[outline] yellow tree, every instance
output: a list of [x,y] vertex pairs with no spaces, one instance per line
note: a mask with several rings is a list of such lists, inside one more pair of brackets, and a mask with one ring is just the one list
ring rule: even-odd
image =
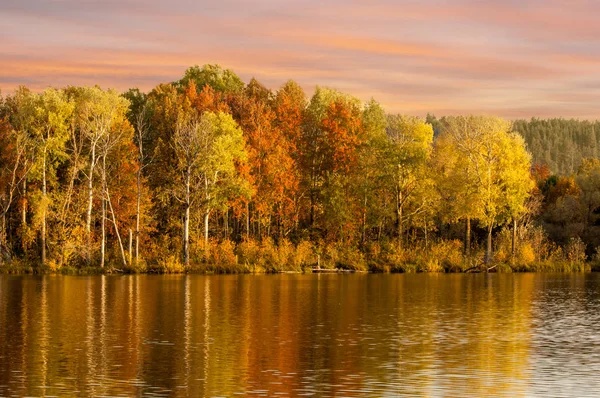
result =
[[470,116],[464,117],[450,117],[443,120],[443,130],[437,146],[437,164],[440,169],[441,178],[446,181],[444,185],[445,193],[453,202],[451,209],[456,218],[466,218],[467,222],[465,250],[468,255],[469,242],[470,218],[479,219],[479,224],[487,230],[486,265],[492,261],[492,233],[494,228],[518,217],[525,209],[525,202],[533,186],[533,182],[530,176],[530,156],[525,148],[524,141],[518,135],[510,132],[511,126],[510,122],[494,117]]
[[480,149],[477,157],[476,174],[479,186],[479,192],[481,199],[478,218],[481,225],[487,229],[486,265],[490,263],[492,258],[492,232],[495,227],[516,219],[525,209],[525,202],[533,186],[533,182],[530,177],[531,157],[525,148],[523,139],[514,133],[508,132],[511,124],[500,119],[490,118],[483,121],[488,133],[480,143]]
[[433,161],[437,188],[442,201],[441,217],[447,221],[453,222],[459,220],[465,220],[464,255],[470,257],[471,227],[471,222],[479,205],[478,189],[475,172],[476,163],[472,154],[476,152],[478,143],[481,137],[478,131],[469,128],[469,119],[462,117],[447,117],[440,121],[442,132],[435,142]]
[[[389,143],[386,157],[395,192],[396,201],[397,231],[400,246],[402,245],[404,234],[404,227],[407,216],[412,217],[423,211],[424,207],[428,202],[423,200],[413,201],[423,184],[428,167],[427,162],[431,154],[433,135],[432,127],[419,118],[400,115],[388,115],[387,121],[388,123],[387,130]],[[413,205],[409,214],[405,214],[407,204],[412,201]]]
[[503,172],[503,176],[502,181],[504,190],[503,194],[506,204],[505,220],[512,221],[512,254],[515,255],[517,236],[517,224],[530,210],[531,200],[535,187],[535,181],[532,177],[531,172],[531,155],[526,149],[526,144],[523,138],[518,133],[511,132],[504,138],[505,142],[505,155],[501,157],[501,163],[500,167]]
[[366,242],[368,225],[380,227],[383,219],[382,214],[381,203],[378,199],[385,188],[384,178],[386,171],[384,167],[386,156],[386,146],[388,142],[386,133],[387,121],[385,112],[379,103],[372,99],[364,105],[362,115],[363,133],[364,137],[358,149],[358,177],[355,181],[356,189],[361,197],[362,217],[362,227],[361,242]]
[[46,265],[46,249],[48,207],[51,205],[48,193],[49,187],[49,180],[54,181],[58,165],[66,160],[66,144],[69,137],[69,129],[71,125],[74,106],[73,102],[67,98],[64,92],[54,89],[46,89],[37,99],[35,109],[35,127],[33,131],[33,139],[36,155],[36,161],[32,170],[32,176],[41,182],[41,196],[38,207],[40,230],[41,261],[42,265]]

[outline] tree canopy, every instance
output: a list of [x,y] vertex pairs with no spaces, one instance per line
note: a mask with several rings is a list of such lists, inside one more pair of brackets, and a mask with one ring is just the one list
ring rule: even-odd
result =
[[[279,247],[311,245],[317,263],[323,258],[343,267],[358,263],[374,267],[384,256],[388,262],[406,262],[409,253],[462,240],[464,249],[461,254],[468,264],[491,263],[502,257],[505,231],[511,231],[513,260],[537,227],[561,246],[582,238],[589,255],[600,242],[600,164],[596,158],[596,123],[554,120],[509,121],[487,116],[420,117],[387,113],[374,98],[366,102],[336,90],[318,86],[309,99],[300,85],[290,79],[274,92],[253,78],[246,84],[232,71],[216,65],[192,66],[175,83],[164,83],[145,93],[134,87],[123,94],[95,87],[50,88],[38,94],[24,87],[0,99],[0,252],[3,263],[18,258],[56,268],[69,265],[133,267],[140,264],[162,264],[167,256],[187,267],[216,260],[243,264],[253,243]],[[214,244],[235,246],[236,255],[214,251]]]

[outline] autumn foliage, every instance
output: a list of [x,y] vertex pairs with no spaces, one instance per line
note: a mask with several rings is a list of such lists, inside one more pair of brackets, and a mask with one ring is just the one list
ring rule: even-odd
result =
[[472,116],[422,119],[403,115],[388,115],[374,99],[366,103],[333,89],[318,87],[309,99],[298,84],[290,80],[274,93],[254,79],[245,85],[234,72],[212,65],[189,68],[181,80],[159,85],[146,94],[135,88],[121,94],[96,87],[70,87],[35,93],[23,87],[0,101],[0,260],[4,265],[18,261],[51,269],[101,267],[124,270],[175,272],[193,269],[218,272],[299,270],[314,266],[380,270],[423,271],[460,270],[495,261],[529,264],[551,257],[536,258],[531,241],[567,243],[582,236],[589,252],[600,242],[596,237],[600,191],[600,164],[585,160],[575,176],[555,176],[543,164],[533,167],[522,137],[513,132],[511,123],[498,118]]

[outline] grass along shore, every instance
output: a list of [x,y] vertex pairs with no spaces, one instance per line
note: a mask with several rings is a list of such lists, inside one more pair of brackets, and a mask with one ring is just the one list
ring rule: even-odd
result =
[[423,246],[416,244],[399,245],[397,241],[369,243],[357,248],[340,242],[330,243],[302,241],[295,245],[284,239],[277,244],[269,238],[260,242],[254,240],[244,241],[238,244],[227,240],[219,242],[212,241],[207,245],[200,243],[194,246],[189,267],[184,266],[176,253],[157,249],[152,256],[137,262],[129,260],[127,265],[114,261],[120,257],[113,255],[105,268],[87,264],[79,257],[62,264],[51,262],[42,268],[38,261],[18,258],[4,259],[0,266],[0,273],[11,274],[45,274],[50,273],[80,275],[119,273],[196,273],[213,274],[236,273],[302,273],[336,271],[343,272],[420,273],[425,272],[459,273],[470,272],[584,272],[600,270],[600,258],[597,254],[590,258],[586,257],[584,245],[579,241],[572,241],[563,247],[555,245],[538,245],[534,251],[532,242],[521,243],[513,254],[506,239],[498,241],[492,264],[484,264],[485,248],[473,247],[469,258],[463,255],[462,243],[457,240],[442,240]]

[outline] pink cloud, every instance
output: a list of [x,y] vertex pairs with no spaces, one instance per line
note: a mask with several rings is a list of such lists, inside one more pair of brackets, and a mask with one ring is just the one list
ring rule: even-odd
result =
[[595,100],[600,79],[600,25],[594,21],[600,10],[600,3],[591,1],[525,0],[520,2],[471,0],[440,2],[431,0],[395,2],[288,1],[258,0],[252,3],[230,0],[218,3],[204,4],[189,0],[172,0],[167,7],[157,0],[77,1],[8,0],[1,16],[0,88],[9,92],[21,83],[31,85],[34,89],[71,84],[98,84],[123,89],[133,86],[148,90],[158,83],[178,79],[187,67],[194,64],[219,63],[236,71],[246,80],[253,76],[275,89],[290,78],[298,80],[310,93],[316,84],[339,88],[366,100],[374,95],[390,112],[425,113],[495,113],[505,117],[556,116],[599,118]]

